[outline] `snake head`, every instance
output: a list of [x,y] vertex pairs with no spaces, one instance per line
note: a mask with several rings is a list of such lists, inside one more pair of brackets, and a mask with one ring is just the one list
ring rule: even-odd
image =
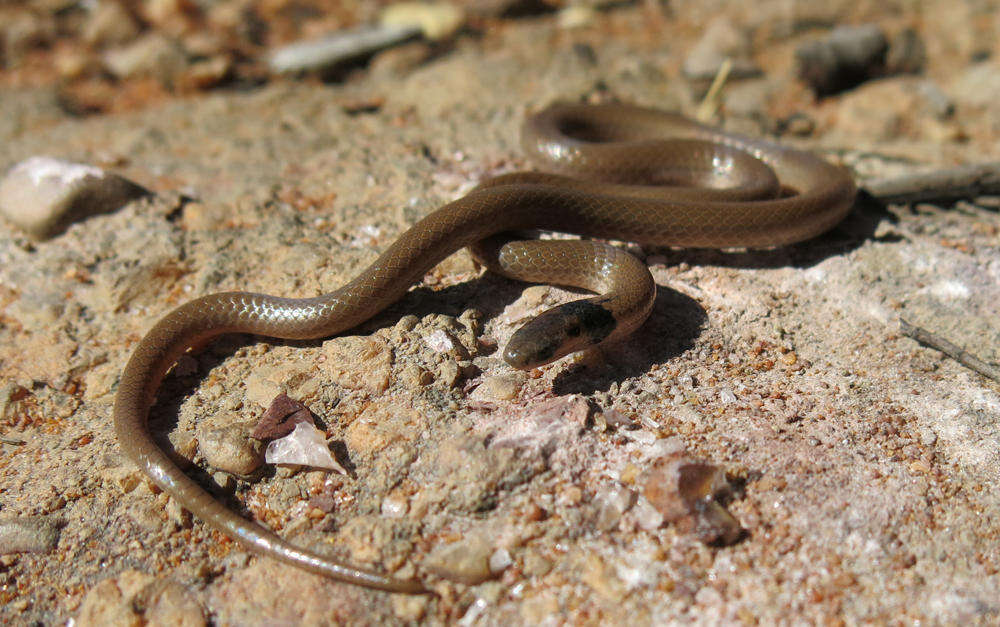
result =
[[598,344],[609,336],[617,326],[617,321],[611,310],[606,307],[606,299],[598,297],[568,303],[544,312],[524,325],[513,334],[504,351],[503,358],[512,367],[523,370],[527,370],[547,364],[564,356]]

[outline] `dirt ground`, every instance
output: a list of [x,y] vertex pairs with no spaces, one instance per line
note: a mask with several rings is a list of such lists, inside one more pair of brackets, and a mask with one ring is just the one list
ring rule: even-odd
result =
[[[473,624],[860,623],[1000,624],[1000,385],[899,333],[901,316],[992,362],[1000,362],[1000,204],[995,197],[886,207],[863,196],[845,222],[819,239],[771,251],[639,249],[660,288],[651,320],[627,341],[523,374],[508,367],[498,351],[527,315],[576,296],[571,290],[526,286],[481,272],[463,250],[438,266],[401,301],[348,336],[307,343],[229,336],[182,361],[162,387],[150,428],[189,465],[188,472],[241,512],[301,544],[398,577],[423,577],[436,595],[392,595],[334,582],[252,555],[192,517],[142,476],[118,450],[110,416],[120,372],[137,341],[165,312],[197,295],[230,289],[309,297],[343,285],[416,220],[493,174],[527,167],[517,142],[524,116],[554,100],[623,101],[696,114],[711,78],[692,71],[720,55],[736,58],[712,121],[726,128],[815,150],[852,170],[860,186],[878,178],[1000,159],[1000,24],[996,2],[774,2],[684,2],[565,6],[469,3],[464,27],[442,42],[408,41],[329,75],[270,76],[261,60],[278,44],[371,19],[378,5],[261,3],[255,20],[236,21],[225,43],[198,58],[228,60],[226,79],[196,81],[193,61],[169,77],[163,65],[129,77],[82,69],[112,43],[74,35],[65,5],[29,5],[42,37],[15,46],[10,26],[0,85],[0,172],[33,155],[57,157],[118,172],[155,192],[114,212],[81,220],[50,240],[36,241],[0,220],[0,620],[17,624],[303,624],[420,622]],[[241,477],[210,466],[211,448],[233,436],[241,442],[280,392],[305,402],[354,476],[267,466]],[[877,24],[894,48],[915,36],[926,57],[914,71],[886,66],[852,86],[820,97],[796,74],[796,49],[842,25]],[[648,498],[649,469],[681,455],[720,467],[731,489],[723,504],[745,530],[736,543],[705,544],[688,524],[664,522]],[[133,34],[164,33],[189,49],[238,3],[204,4],[149,3]],[[11,525],[23,530],[32,551],[11,550]],[[244,47],[238,37],[253,24],[272,27]]]

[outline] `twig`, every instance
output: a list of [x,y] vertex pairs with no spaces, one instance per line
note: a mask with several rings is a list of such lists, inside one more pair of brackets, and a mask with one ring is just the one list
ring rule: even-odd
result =
[[919,343],[939,351],[950,357],[961,364],[992,380],[1000,382],[1000,369],[980,359],[949,341],[938,336],[920,327],[915,326],[900,318],[899,323],[900,331],[905,335],[915,340]]
[[1000,162],[992,162],[957,167],[935,171],[873,180],[863,186],[871,195],[887,203],[899,204],[949,199],[954,200],[979,196],[1000,194]]
[[394,45],[419,36],[421,31],[419,26],[380,26],[362,26],[352,30],[341,31],[318,40],[298,42],[273,50],[268,59],[269,68],[276,73],[288,73],[323,70]]
[[695,114],[695,118],[699,121],[705,123],[709,122],[718,110],[720,103],[720,93],[730,73],[732,66],[731,60],[727,57],[723,61],[719,68],[713,81],[698,108]]
[[13,439],[8,438],[4,437],[0,437],[0,443],[12,445],[17,446],[22,446],[27,444],[27,442],[23,440]]

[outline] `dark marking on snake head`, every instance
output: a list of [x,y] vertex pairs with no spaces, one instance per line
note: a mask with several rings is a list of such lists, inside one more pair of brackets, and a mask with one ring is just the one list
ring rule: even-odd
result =
[[617,326],[617,321],[611,311],[600,301],[594,299],[571,302],[545,312],[527,323],[512,336],[504,352],[504,360],[515,368],[528,369],[546,364],[570,353],[598,344],[609,336]]

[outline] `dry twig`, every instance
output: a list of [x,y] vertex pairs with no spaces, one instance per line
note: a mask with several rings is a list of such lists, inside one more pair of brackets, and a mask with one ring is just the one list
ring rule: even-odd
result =
[[1000,368],[986,362],[949,341],[938,336],[920,327],[915,326],[901,318],[899,322],[900,331],[905,335],[915,340],[919,343],[941,352],[968,368],[994,381],[1000,382]]
[[897,204],[943,200],[969,199],[979,196],[1000,194],[1000,161],[969,165],[929,172],[873,180],[863,186],[871,195],[886,203]]

